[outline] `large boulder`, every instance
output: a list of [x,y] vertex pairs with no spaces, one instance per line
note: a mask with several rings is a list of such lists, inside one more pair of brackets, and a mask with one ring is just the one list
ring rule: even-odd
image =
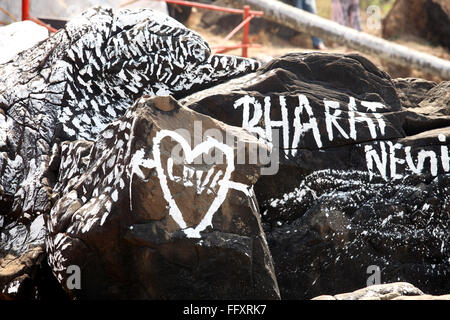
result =
[[[63,142],[79,139],[93,141],[108,124],[122,115],[135,100],[145,94],[183,96],[191,92],[254,71],[259,65],[253,60],[223,55],[211,55],[209,46],[200,36],[164,14],[148,9],[114,11],[110,9],[92,8],[81,17],[69,22],[66,27],[47,39],[13,57],[6,63],[0,65],[0,266],[7,265],[11,259],[27,261],[28,266],[40,256],[34,253],[43,251],[45,229],[42,219],[42,214],[48,214],[53,205],[51,198],[58,174],[59,167],[54,164],[53,153],[60,149]],[[6,288],[11,280],[24,274],[23,268],[17,268],[15,273],[0,271],[0,285]]]
[[[433,294],[449,292],[450,251],[448,247],[449,237],[450,190],[449,159],[450,124],[448,82],[437,84],[403,79],[396,82],[363,57],[356,55],[310,53],[306,54],[291,54],[275,59],[252,74],[195,94],[180,101],[186,106],[232,125],[240,125],[257,135],[279,154],[278,164],[273,158],[266,173],[254,186],[274,262],[282,298],[309,298],[319,295],[355,290],[366,284],[369,269],[376,265],[379,269],[383,282],[407,281]],[[407,99],[408,89],[416,86],[421,88],[414,97]]]
[[[60,282],[71,295],[80,298],[173,299],[278,299],[279,294],[271,257],[262,228],[253,187],[259,175],[258,165],[240,163],[238,156],[247,156],[252,148],[266,148],[244,130],[229,126],[180,106],[170,97],[157,97],[152,99],[142,98],[120,118],[108,126],[94,142],[77,141],[64,143],[60,149],[58,182],[54,189],[56,201],[48,220],[47,248],[50,266]],[[79,288],[69,287],[73,264],[81,269],[81,283]]]
[[0,64],[10,61],[14,56],[21,52],[34,46],[38,43],[48,38],[49,32],[46,28],[30,21],[23,21],[21,22],[16,22],[0,28]]

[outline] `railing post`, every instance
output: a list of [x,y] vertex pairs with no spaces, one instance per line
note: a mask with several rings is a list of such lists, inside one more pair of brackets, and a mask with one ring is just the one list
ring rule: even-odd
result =
[[[248,53],[249,35],[250,23],[249,21],[244,25],[243,29],[243,33],[242,44],[243,45],[242,50],[242,56],[244,57],[248,57]],[[250,15],[250,6],[246,5],[244,7],[244,12],[243,16],[244,22]]]
[[30,16],[30,12],[29,14],[30,8],[30,0],[22,0],[22,21],[27,20],[29,20]]

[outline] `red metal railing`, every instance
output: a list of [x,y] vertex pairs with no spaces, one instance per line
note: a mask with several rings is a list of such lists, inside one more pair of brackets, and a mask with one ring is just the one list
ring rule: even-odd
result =
[[30,15],[30,0],[22,0],[22,21],[29,20],[30,20],[48,29],[49,31],[54,33],[58,30],[46,24],[40,20]]
[[22,21],[27,20],[29,20],[30,14],[29,15],[30,5],[30,1],[28,0],[22,0]]
[[[243,32],[243,36],[242,45],[250,44],[249,43],[249,36],[250,26],[250,22],[253,17],[250,13],[250,7],[247,5],[244,6],[244,11]],[[242,56],[247,58],[248,54],[248,47],[244,46],[243,45],[242,52]]]

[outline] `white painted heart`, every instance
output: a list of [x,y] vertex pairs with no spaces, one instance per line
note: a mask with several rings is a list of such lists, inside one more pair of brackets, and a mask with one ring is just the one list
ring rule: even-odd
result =
[[[200,238],[200,232],[212,225],[212,219],[214,215],[220,207],[225,199],[229,189],[233,184],[230,180],[231,175],[234,170],[234,152],[231,147],[216,140],[210,137],[205,141],[199,144],[192,149],[184,138],[179,134],[174,131],[166,130],[160,130],[153,139],[153,158],[165,200],[169,203],[169,213],[175,221],[189,238]],[[167,177],[161,163],[161,158],[160,143],[165,137],[170,137],[180,144],[184,152],[186,164],[192,164],[197,157],[202,154],[207,154],[212,148],[216,148],[220,150],[225,154],[226,162],[226,169],[223,177],[218,183],[219,187],[217,194],[203,218],[195,228],[191,227],[187,229],[187,225],[179,208],[172,196],[171,192],[168,186]]]

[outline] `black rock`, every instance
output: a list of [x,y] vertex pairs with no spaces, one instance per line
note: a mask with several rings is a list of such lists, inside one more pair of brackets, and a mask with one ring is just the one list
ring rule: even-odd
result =
[[[88,140],[77,144],[80,150],[88,148],[89,144],[112,121],[120,117],[135,100],[143,95],[173,95],[179,98],[191,92],[254,71],[259,63],[249,59],[222,55],[211,55],[209,46],[200,36],[164,14],[149,9],[114,11],[110,9],[94,8],[89,10],[80,18],[70,21],[63,29],[34,47],[19,54],[9,62],[0,65],[0,265],[6,265],[9,260],[26,261],[30,266],[38,262],[33,250],[43,251],[45,230],[42,215],[49,213],[53,205],[52,198],[53,188],[60,174],[57,155],[65,141],[80,139]],[[20,265],[15,271],[0,269],[0,291],[10,287],[12,281],[26,273]]]
[[[450,110],[449,81],[438,85],[417,80],[393,80],[362,56],[315,53],[304,54],[291,54],[273,60],[255,73],[195,94],[180,101],[186,106],[232,125],[242,126],[272,146],[274,150],[270,167],[255,185],[255,192],[259,202],[280,288],[282,298],[295,299],[354,290],[366,285],[368,267],[375,265],[380,268],[382,282],[407,281],[430,293],[441,294],[449,291],[450,251],[448,247],[450,206],[449,173]],[[270,127],[278,129],[279,139],[272,133]]]

